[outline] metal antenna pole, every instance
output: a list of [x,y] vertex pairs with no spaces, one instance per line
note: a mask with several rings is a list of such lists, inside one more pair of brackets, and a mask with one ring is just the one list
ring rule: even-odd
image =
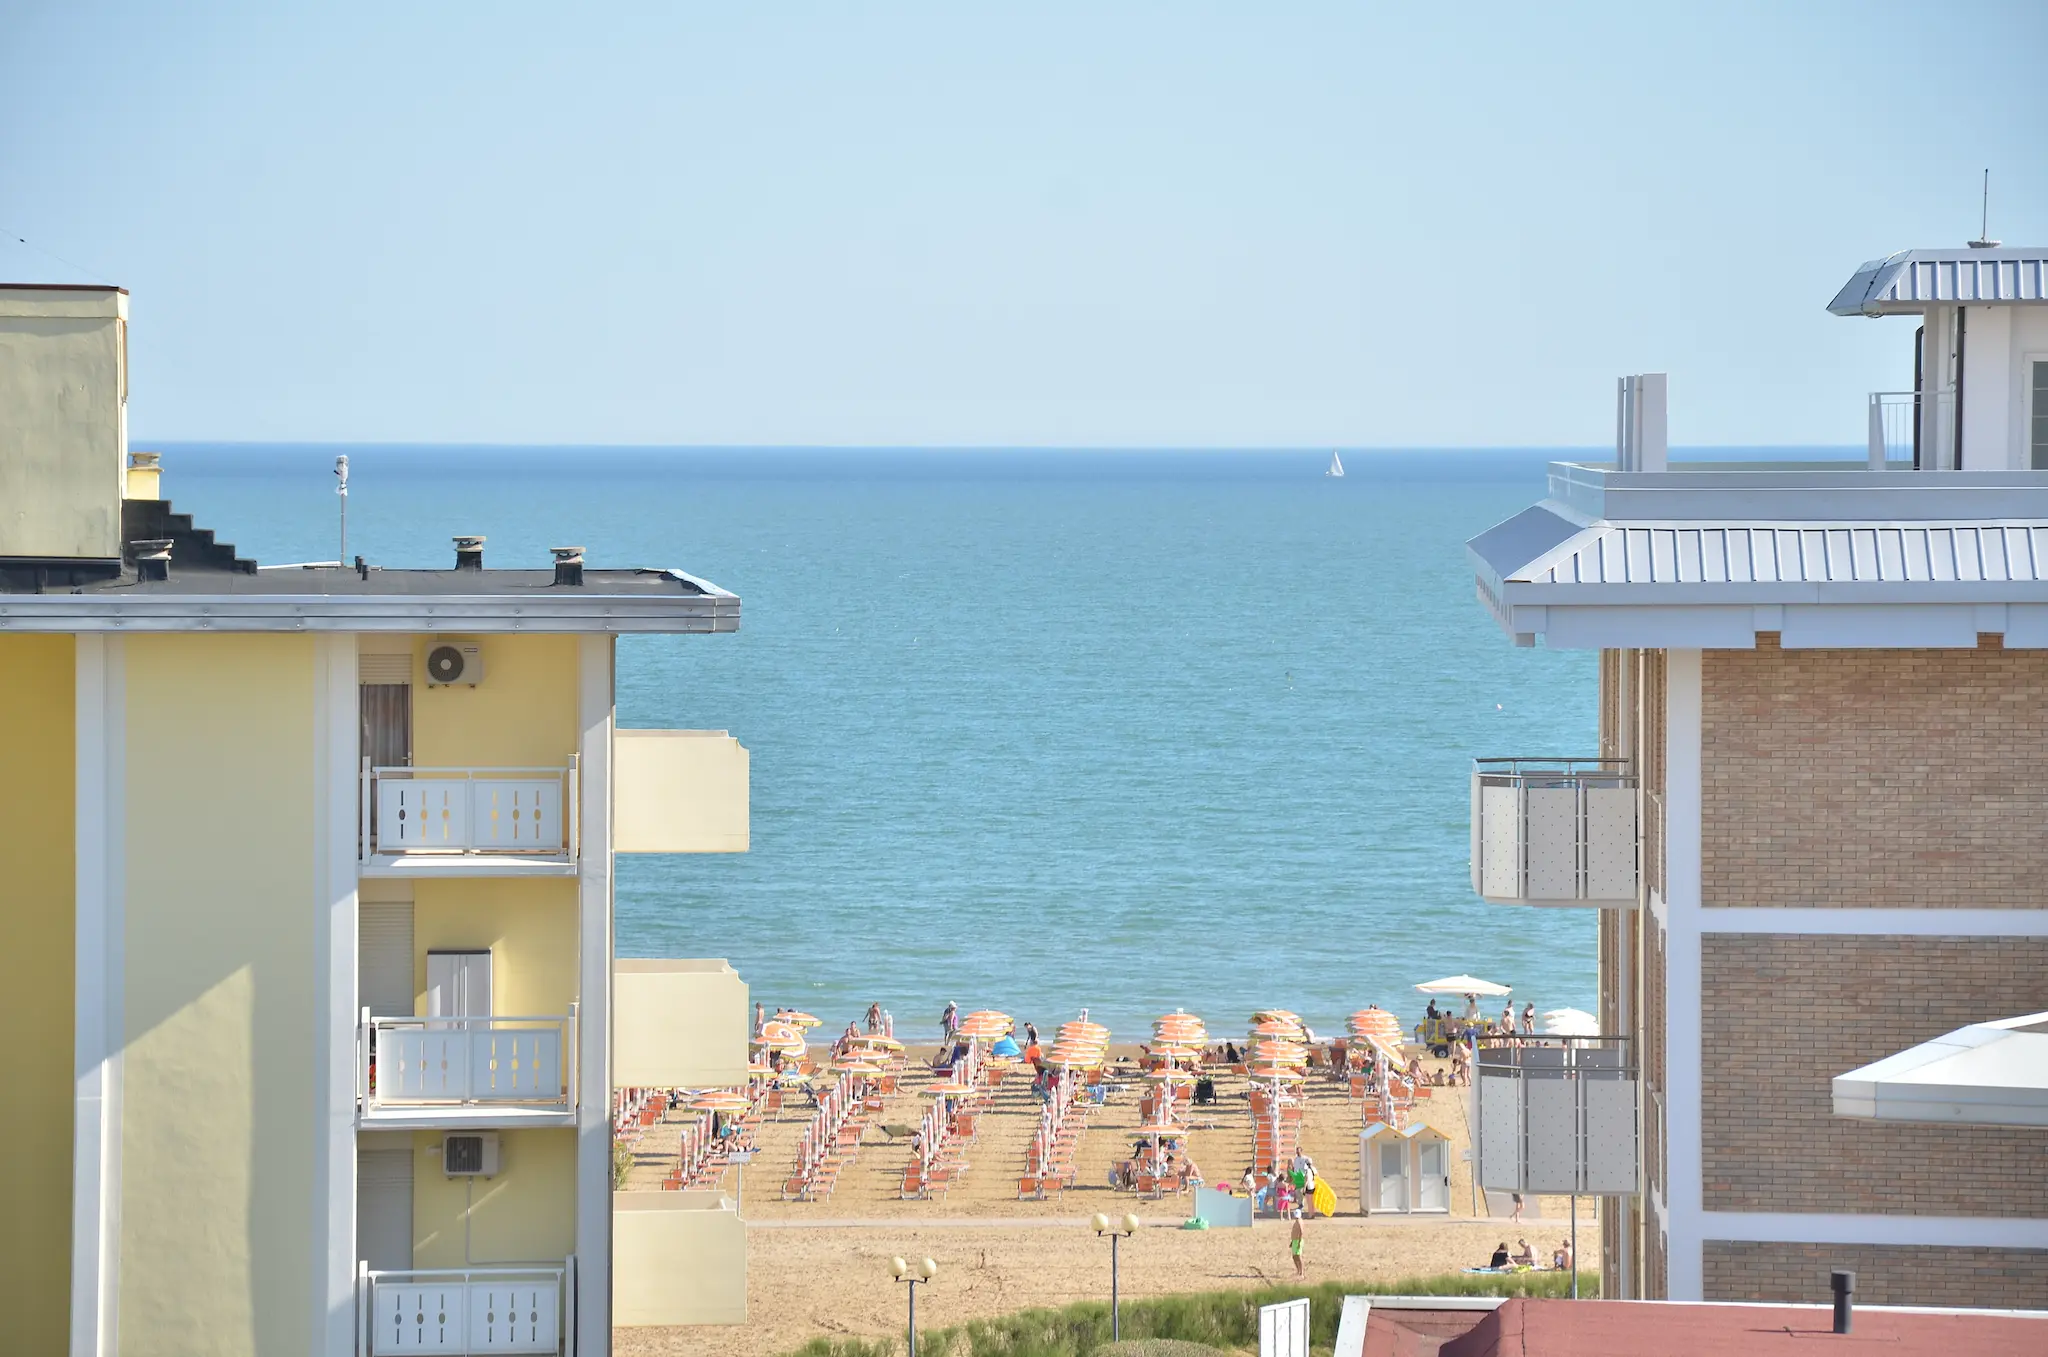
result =
[[1983,173],[1983,181],[1980,216],[1980,239],[1988,239],[1988,184],[1989,170],[1987,166]]
[[337,478],[337,493],[339,501],[340,519],[340,547],[338,559],[339,564],[347,565],[346,513],[348,490],[348,471],[349,465],[347,456],[343,455],[336,458],[334,473]]

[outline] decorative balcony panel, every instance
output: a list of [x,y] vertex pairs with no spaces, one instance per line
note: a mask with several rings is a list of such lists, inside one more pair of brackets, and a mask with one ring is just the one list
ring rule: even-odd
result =
[[750,840],[750,753],[725,731],[650,730],[621,729],[614,732],[614,851],[621,853],[695,853],[748,851]]
[[1477,1123],[1474,1137],[1480,1186],[1491,1190],[1551,1194],[1626,1195],[1638,1191],[1637,1101],[1640,1081],[1624,1038],[1524,1037],[1481,1045],[1476,1063],[1473,1099]]
[[466,1018],[366,1017],[361,1039],[363,1104],[366,1118],[424,1113],[437,1109],[523,1108],[566,1112],[574,1108],[572,1066],[575,1016]]
[[411,1354],[481,1355],[486,1354],[561,1354],[564,1350],[564,1291],[570,1267],[560,1264],[534,1267],[482,1267],[460,1270],[373,1272],[365,1268],[359,1273],[358,1288],[367,1357],[400,1357]]
[[1471,864],[1473,889],[1488,901],[1505,904],[1631,908],[1637,899],[1637,780],[1621,761],[1592,759],[1477,759],[1472,776]]
[[620,960],[614,963],[612,1081],[615,1087],[705,1088],[745,1084],[750,1030],[749,995],[745,982],[722,960]]
[[737,1324],[747,1321],[747,1256],[745,1227],[730,1198],[715,1192],[638,1191],[613,1194],[613,1323],[616,1327]]
[[370,767],[363,769],[362,855],[365,865],[388,869],[409,864],[424,868],[465,868],[495,860],[517,867],[572,863],[576,852],[576,768],[474,768]]

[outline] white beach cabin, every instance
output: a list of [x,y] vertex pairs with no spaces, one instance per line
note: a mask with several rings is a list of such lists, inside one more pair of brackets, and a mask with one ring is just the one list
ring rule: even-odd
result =
[[1368,1123],[1360,1133],[1361,1210],[1366,1214],[1449,1214],[1450,1157],[1448,1136],[1420,1120],[1399,1128],[1377,1121]]

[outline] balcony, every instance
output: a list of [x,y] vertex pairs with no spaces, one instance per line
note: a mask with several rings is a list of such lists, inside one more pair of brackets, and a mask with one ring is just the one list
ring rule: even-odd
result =
[[747,1320],[747,1233],[731,1199],[718,1192],[638,1191],[613,1194],[613,1266],[612,1321],[615,1327],[740,1324]]
[[357,1275],[358,1357],[398,1357],[402,1354],[446,1354],[458,1357],[479,1354],[562,1354],[568,1349],[564,1337],[573,1329],[574,1257],[557,1264],[479,1267],[464,1269],[375,1272],[362,1265]]
[[411,1129],[574,1125],[576,1106],[574,1091],[575,1016],[461,1018],[371,1017],[365,1009],[359,1031],[359,1094],[364,1128]]
[[1638,1192],[1638,1074],[1626,1037],[1523,1036],[1480,1040],[1474,1082],[1476,1172],[1481,1187],[1489,1190],[1564,1195],[1626,1195]]
[[1495,758],[1475,760],[1471,789],[1471,867],[1473,888],[1483,899],[1496,904],[1633,908],[1638,900],[1637,779],[1623,760]]
[[618,729],[614,734],[614,851],[621,853],[715,853],[748,851],[750,843],[750,753],[726,731]]
[[368,876],[573,874],[578,850],[577,766],[480,768],[424,767],[374,767],[364,761],[361,797],[361,874]]
[[734,1086],[747,1083],[748,1045],[751,1029],[748,986],[723,960],[619,960],[614,962],[612,1082],[615,1087],[697,1088]]
[[[1952,466],[1955,434],[1953,388],[1942,388],[1923,398],[1918,392],[1872,392],[1868,398],[1867,465],[1870,470],[1885,470],[1888,465],[1930,469]],[[1937,456],[1923,461],[1924,434],[1932,433]],[[1923,399],[1931,402],[1931,429],[1922,428]]]

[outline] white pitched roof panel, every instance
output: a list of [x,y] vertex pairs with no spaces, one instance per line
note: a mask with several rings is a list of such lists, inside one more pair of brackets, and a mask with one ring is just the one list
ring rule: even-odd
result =
[[1828,306],[1831,312],[1841,315],[1883,315],[1921,312],[1931,305],[1956,304],[1980,305],[2041,303],[2048,300],[2048,248],[2002,248],[1979,250],[1924,250],[1904,252],[1863,264]]

